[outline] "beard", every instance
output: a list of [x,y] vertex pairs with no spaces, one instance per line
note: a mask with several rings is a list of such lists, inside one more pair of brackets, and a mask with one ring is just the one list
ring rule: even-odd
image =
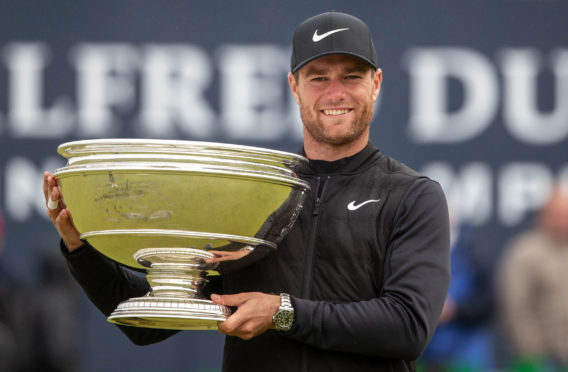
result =
[[[300,114],[304,127],[311,136],[319,143],[337,147],[349,144],[358,139],[368,130],[373,113],[373,101],[369,100],[361,105],[362,109],[357,116],[352,121],[345,130],[340,133],[332,133],[317,117],[317,113],[312,109],[303,103],[300,97]],[[339,120],[346,120],[344,119],[336,119]]]

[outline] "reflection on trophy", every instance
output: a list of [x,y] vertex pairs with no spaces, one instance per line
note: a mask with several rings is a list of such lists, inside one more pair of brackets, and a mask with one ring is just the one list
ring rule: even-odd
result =
[[238,270],[246,270],[246,265],[257,260],[273,250],[295,222],[309,185],[297,177],[295,169],[307,159],[294,154],[246,146],[185,141],[127,139],[80,141],[62,144],[57,151],[69,161],[66,166],[56,171],[66,204],[83,239],[87,240],[100,252],[116,262],[134,268],[147,270],[146,278],[152,289],[147,295],[122,302],[108,319],[116,324],[167,329],[215,329],[217,321],[223,321],[230,313],[229,309],[201,297],[200,292],[210,276]]

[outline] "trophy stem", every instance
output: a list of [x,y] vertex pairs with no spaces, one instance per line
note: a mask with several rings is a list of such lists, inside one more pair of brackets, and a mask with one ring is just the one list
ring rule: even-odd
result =
[[149,268],[146,278],[152,289],[146,296],[127,300],[121,303],[108,319],[112,322],[123,325],[168,329],[217,329],[217,321],[223,321],[231,314],[228,307],[216,304],[200,295],[201,289],[206,283],[206,277],[204,259],[214,256],[210,253],[201,249],[189,248],[146,248],[138,251],[135,255],[137,262]]
[[154,297],[167,296],[183,298],[195,298],[199,297],[199,290],[206,282],[203,271],[191,269],[188,269],[186,265],[178,264],[155,264],[148,271],[146,278],[152,289],[149,295]]

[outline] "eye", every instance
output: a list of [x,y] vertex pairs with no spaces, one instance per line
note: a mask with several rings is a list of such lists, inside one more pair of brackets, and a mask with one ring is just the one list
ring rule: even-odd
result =
[[326,78],[321,76],[317,76],[319,77],[313,77],[311,80],[311,81],[316,82],[322,82],[326,81]]
[[361,77],[360,75],[352,74],[350,75],[345,76],[345,79],[350,80],[360,79]]

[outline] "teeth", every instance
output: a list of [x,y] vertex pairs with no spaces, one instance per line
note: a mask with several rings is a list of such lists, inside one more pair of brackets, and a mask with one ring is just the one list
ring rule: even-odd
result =
[[344,114],[349,112],[349,109],[325,109],[323,110],[324,114],[333,116],[335,115],[339,115]]

